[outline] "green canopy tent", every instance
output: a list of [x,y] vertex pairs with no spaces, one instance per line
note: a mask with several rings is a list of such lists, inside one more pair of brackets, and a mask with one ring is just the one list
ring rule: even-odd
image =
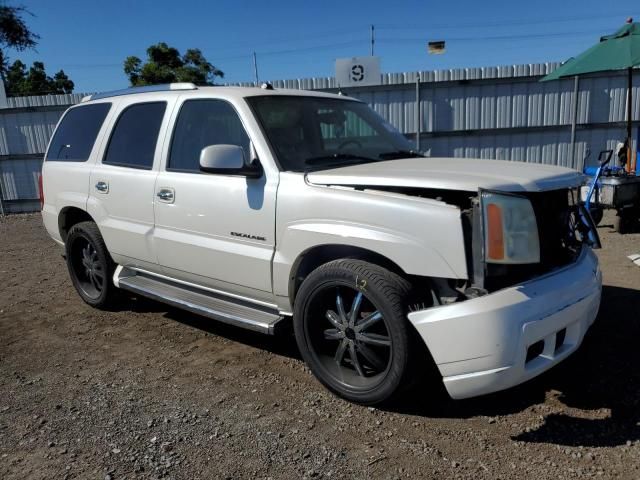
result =
[[[625,25],[613,34],[601,37],[600,42],[576,57],[570,59],[548,75],[542,78],[541,81],[547,81],[597,72],[627,69],[628,73],[627,120],[627,147],[631,149],[632,131],[632,81],[633,67],[640,65],[640,23],[635,23],[630,19]],[[629,161],[626,168],[630,167]],[[632,159],[629,154],[627,158]]]

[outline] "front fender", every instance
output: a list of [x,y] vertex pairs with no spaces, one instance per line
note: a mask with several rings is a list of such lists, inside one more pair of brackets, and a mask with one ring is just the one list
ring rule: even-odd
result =
[[350,246],[368,250],[385,257],[400,267],[407,274],[432,277],[457,278],[467,278],[466,261],[461,216],[461,212],[457,207],[433,200],[376,191],[359,191],[351,189],[313,186],[304,183],[304,187],[283,186],[281,182],[278,196],[277,243],[273,264],[274,293],[279,296],[288,296],[289,279],[295,274],[292,269],[300,255],[317,246],[330,245]]

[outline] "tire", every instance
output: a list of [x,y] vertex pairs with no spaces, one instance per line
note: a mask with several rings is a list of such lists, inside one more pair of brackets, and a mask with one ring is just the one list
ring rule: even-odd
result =
[[413,364],[412,359],[416,340],[406,316],[412,285],[404,278],[379,266],[361,260],[341,259],[323,265],[312,272],[302,283],[295,300],[293,325],[297,344],[303,358],[316,378],[332,392],[350,401],[366,405],[380,404],[389,400],[413,384],[410,371]]
[[71,280],[82,300],[93,307],[103,309],[112,306],[115,302],[117,294],[117,289],[113,283],[113,276],[115,265],[107,249],[96,223],[89,221],[85,221],[72,226],[68,233],[65,244],[66,260]]

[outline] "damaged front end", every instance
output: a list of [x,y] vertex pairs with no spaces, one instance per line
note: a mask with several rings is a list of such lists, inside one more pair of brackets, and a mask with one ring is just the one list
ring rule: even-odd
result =
[[[505,202],[503,192],[481,191],[473,197],[471,207],[463,211],[463,221],[470,248],[468,256],[470,276],[466,284],[457,286],[462,296],[454,301],[410,312],[408,318],[428,348],[440,373],[447,392],[454,399],[467,398],[506,389],[530,379],[553,367],[577,350],[597,315],[601,296],[602,275],[592,248],[599,248],[599,239],[594,225],[584,207],[578,204],[576,191],[566,189],[513,195]],[[530,209],[530,218],[509,218],[512,201],[517,204],[513,211],[523,214]],[[513,234],[521,236],[515,241],[522,242],[510,251]],[[504,223],[503,237],[496,237],[500,226],[498,220]],[[526,231],[535,224],[535,239]]]
[[514,193],[480,190],[477,196],[472,198],[470,208],[461,211],[467,249],[467,260],[469,280],[464,293],[467,298],[473,298],[530,280],[575,262],[584,246],[600,249],[600,240],[594,224],[584,206],[580,204],[577,189],[563,189],[541,192]]
[[407,317],[428,348],[450,396],[455,399],[467,398],[506,389],[530,379],[553,367],[577,350],[597,315],[601,296],[602,275],[592,248],[599,248],[600,243],[594,224],[583,206],[578,204],[577,192],[569,188],[542,192],[510,193],[481,190],[471,198],[469,207],[461,210],[466,240],[469,277],[466,281],[440,281],[438,287],[455,285],[458,297],[448,293],[449,301],[440,302],[436,308],[423,308],[410,312]]
[[[410,306],[413,311],[430,305],[445,305],[483,296],[499,290],[526,282],[576,262],[585,247],[600,248],[600,239],[590,215],[579,200],[578,188],[568,188],[531,192],[515,192],[480,189],[476,192],[455,190],[396,187],[377,187],[361,186],[357,189],[369,189],[436,200],[460,208],[467,269],[467,279],[430,278],[429,283],[435,297]],[[489,227],[496,231],[496,220],[504,233],[501,239],[489,238]]]

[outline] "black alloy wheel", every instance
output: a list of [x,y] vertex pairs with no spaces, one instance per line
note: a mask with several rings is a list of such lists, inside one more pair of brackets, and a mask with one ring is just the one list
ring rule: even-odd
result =
[[99,308],[107,307],[115,298],[117,290],[112,281],[115,265],[109,254],[103,239],[97,226],[94,222],[79,222],[70,229],[65,242],[66,258],[71,279],[74,286],[83,300],[90,305]]
[[297,343],[303,357],[316,377],[332,391],[349,400],[367,405],[378,404],[388,400],[404,387],[412,383],[407,377],[410,370],[410,360],[414,347],[411,328],[406,317],[407,300],[412,287],[406,279],[377,265],[360,260],[342,259],[325,264],[311,273],[302,284],[296,297],[294,313],[294,327]]

